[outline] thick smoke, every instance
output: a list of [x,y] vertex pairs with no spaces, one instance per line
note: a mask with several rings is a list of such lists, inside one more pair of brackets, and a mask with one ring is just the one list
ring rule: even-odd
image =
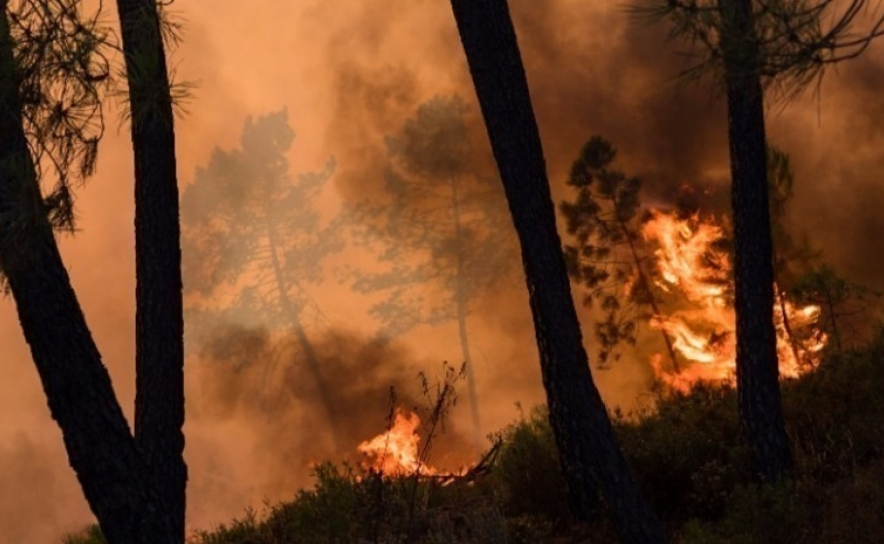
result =
[[[434,400],[423,396],[417,369],[424,367],[431,386],[443,373],[442,365],[418,360],[400,343],[371,339],[360,333],[338,331],[315,334],[314,348],[332,387],[336,411],[343,417],[339,450],[334,448],[325,411],[316,395],[312,377],[299,360],[299,355],[285,336],[274,336],[266,331],[232,325],[218,328],[204,344],[204,350],[188,362],[188,448],[193,517],[210,520],[218,510],[233,513],[248,504],[259,505],[263,499],[274,501],[290,497],[299,489],[310,484],[311,465],[324,461],[362,463],[356,445],[384,431],[393,405],[421,412]],[[470,461],[457,423],[448,422],[445,433],[434,438],[431,461],[436,465],[455,468]]]
[[[477,153],[476,168],[493,175],[494,167],[448,3],[406,0],[270,2],[256,10],[250,3],[184,2],[180,8],[188,20],[185,40],[175,55],[178,79],[198,82],[197,97],[177,124],[180,176],[183,186],[216,146],[235,147],[244,118],[287,107],[298,138],[292,156],[292,172],[319,170],[330,155],[336,156],[335,195],[327,202],[329,215],[371,196],[383,181],[384,136],[394,132],[431,96],[459,94],[472,109],[467,122]],[[583,143],[594,133],[607,137],[620,151],[619,167],[644,179],[648,204],[672,204],[683,183],[710,185],[726,196],[728,173],[725,110],[710,83],[680,85],[675,79],[685,64],[677,44],[666,41],[666,26],[635,23],[617,2],[510,0],[557,201],[567,197],[566,172]],[[212,343],[216,351],[188,362],[187,459],[191,469],[190,523],[201,527],[222,522],[265,497],[280,499],[307,483],[308,462],[328,458],[328,444],[321,436],[322,418],[300,365],[279,363],[267,387],[261,358],[281,340],[259,329],[237,330],[235,323]],[[883,288],[884,255],[876,249],[884,226],[884,193],[877,178],[884,161],[884,102],[879,99],[884,73],[883,45],[875,43],[863,57],[828,73],[817,95],[807,93],[788,103],[770,106],[768,121],[770,141],[792,155],[797,185],[789,224],[797,235],[804,230],[842,274]],[[110,130],[101,152],[98,177],[79,194],[80,233],[63,241],[63,251],[76,288],[128,415],[133,404],[133,267],[131,161],[127,132]],[[0,503],[9,514],[0,517],[0,537],[9,542],[58,542],[58,534],[90,519],[65,457],[56,425],[50,418],[10,301],[0,311],[1,355],[11,369],[0,387],[4,411],[24,416],[4,423]],[[315,295],[341,332],[315,336],[348,415],[347,438],[354,443],[383,430],[389,384],[414,404],[418,368],[433,373],[443,359],[457,363],[456,330],[446,327],[418,329],[395,345],[381,346],[369,340],[376,328],[347,287],[328,282]],[[470,321],[478,330],[476,373],[488,432],[517,417],[514,401],[529,406],[543,398],[525,288],[516,280],[510,289],[483,298]],[[645,387],[650,371],[645,357],[622,359],[613,370],[594,373],[608,403],[632,406]],[[465,428],[457,413],[450,435],[439,442],[458,452],[457,428]],[[355,253],[340,258],[352,264],[371,266],[371,256]]]

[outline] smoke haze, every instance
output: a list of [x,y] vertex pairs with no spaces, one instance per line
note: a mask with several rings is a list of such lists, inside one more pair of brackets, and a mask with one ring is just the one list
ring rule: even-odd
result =
[[[296,137],[288,156],[292,173],[321,170],[330,155],[339,165],[319,203],[327,218],[377,193],[387,162],[383,136],[396,132],[423,102],[436,95],[458,94],[470,108],[466,122],[477,153],[476,169],[492,175],[495,171],[449,5],[425,0],[327,0],[243,2],[181,0],[173,6],[187,21],[185,40],[173,55],[177,78],[198,83],[186,115],[177,122],[179,181],[184,190],[215,148],[236,148],[245,118],[286,108]],[[349,247],[327,261],[327,279],[310,291],[330,323],[310,331],[335,390],[345,425],[345,451],[332,452],[319,406],[301,364],[279,364],[269,381],[259,360],[280,342],[272,333],[232,321],[200,345],[188,345],[186,455],[190,468],[188,525],[206,528],[240,514],[246,506],[292,496],[298,487],[309,484],[309,464],[326,459],[354,459],[355,444],[384,430],[389,386],[395,386],[405,406],[420,404],[417,371],[438,377],[443,360],[456,365],[460,358],[456,326],[420,327],[386,345],[372,339],[378,325],[366,313],[372,301],[356,295],[330,272],[338,265],[372,267],[372,256]],[[644,179],[647,204],[671,204],[683,182],[723,186],[728,178],[725,110],[708,83],[680,85],[673,81],[684,65],[677,45],[666,41],[666,27],[634,23],[617,2],[510,0],[556,200],[569,196],[564,182],[571,162],[590,135],[602,134],[621,151],[617,166]],[[795,233],[806,232],[842,275],[883,288],[884,253],[877,250],[884,227],[884,191],[878,178],[884,161],[884,44],[874,44],[863,57],[828,73],[816,98],[810,93],[768,111],[769,140],[791,155],[797,185],[789,224]],[[0,302],[0,357],[5,369],[0,394],[0,539],[10,542],[49,544],[92,520],[65,455],[59,430],[52,419],[9,298]],[[131,153],[127,126],[117,129],[113,110],[95,178],[78,195],[78,235],[61,239],[62,255],[123,407],[131,422],[134,394],[134,254]],[[544,399],[526,295],[519,276],[507,289],[482,297],[470,318],[475,340],[476,375],[486,433],[518,417],[514,402],[529,406]],[[594,372],[607,403],[635,407],[652,374],[646,356],[624,357],[612,370]],[[470,459],[463,435],[468,428],[467,410],[458,406],[447,434],[439,439],[435,466],[451,468]],[[584,331],[591,331],[584,308]]]

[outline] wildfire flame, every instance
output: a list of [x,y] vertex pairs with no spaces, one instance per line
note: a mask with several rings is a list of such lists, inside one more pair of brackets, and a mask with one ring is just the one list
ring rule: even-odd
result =
[[385,475],[398,476],[416,474],[429,475],[436,474],[437,470],[427,465],[421,461],[419,453],[419,444],[420,438],[417,432],[421,422],[417,414],[404,412],[401,408],[396,408],[393,423],[388,430],[358,445],[357,450],[369,458],[368,467]]
[[[652,211],[650,219],[643,225],[642,232],[644,239],[658,246],[654,253],[654,264],[658,278],[654,281],[660,289],[681,299],[677,308],[668,315],[653,316],[651,327],[665,332],[671,340],[673,348],[680,360],[680,373],[663,367],[663,354],[655,354],[651,361],[656,374],[663,382],[684,393],[699,381],[735,382],[736,348],[734,311],[726,299],[732,287],[730,258],[726,251],[715,246],[715,242],[723,237],[722,228],[711,219],[702,219],[697,215],[685,218],[659,211]],[[819,353],[825,346],[827,337],[816,327],[821,308],[813,305],[796,308],[775,285],[776,298],[774,310],[780,377],[795,377],[819,364]]]

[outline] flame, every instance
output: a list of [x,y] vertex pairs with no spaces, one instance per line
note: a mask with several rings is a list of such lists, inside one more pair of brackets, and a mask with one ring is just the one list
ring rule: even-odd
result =
[[393,423],[387,431],[359,444],[357,450],[369,458],[368,468],[386,475],[397,476],[417,474],[430,475],[437,473],[436,469],[432,468],[421,461],[419,453],[419,445],[420,438],[417,432],[421,422],[417,414],[406,412],[400,408],[396,408]]
[[[698,381],[713,381],[734,384],[736,363],[735,314],[727,299],[732,289],[730,256],[714,244],[723,237],[723,229],[711,219],[701,219],[698,214],[684,219],[659,211],[652,211],[649,220],[642,226],[643,239],[658,246],[653,255],[657,286],[668,294],[679,298],[678,307],[667,316],[654,316],[650,326],[669,335],[682,367],[679,373],[663,367],[663,355],[655,354],[650,361],[655,373],[665,384],[685,393]],[[775,285],[776,295],[774,314],[780,375],[784,377],[796,377],[819,364],[819,353],[825,346],[827,339],[817,326],[821,308],[812,305],[796,308]]]

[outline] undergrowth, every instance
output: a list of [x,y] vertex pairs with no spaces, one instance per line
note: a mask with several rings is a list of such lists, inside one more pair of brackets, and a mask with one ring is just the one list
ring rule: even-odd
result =
[[[648,499],[664,521],[672,542],[682,544],[868,544],[884,541],[884,394],[884,334],[864,349],[838,355],[830,354],[816,371],[782,384],[783,404],[795,465],[792,478],[777,485],[758,485],[750,454],[741,436],[734,391],[723,386],[699,386],[689,394],[659,393],[654,409],[628,416],[612,414],[620,443]],[[327,463],[316,466],[314,488],[299,491],[292,500],[270,506],[262,514],[249,510],[240,518],[191,537],[198,544],[267,544],[408,543],[425,544],[617,542],[603,509],[588,523],[576,523],[568,514],[566,493],[545,408],[537,407],[491,437],[498,445],[489,471],[447,482],[412,475],[391,476],[357,467]],[[92,532],[67,536],[64,544],[100,544],[100,533]]]

